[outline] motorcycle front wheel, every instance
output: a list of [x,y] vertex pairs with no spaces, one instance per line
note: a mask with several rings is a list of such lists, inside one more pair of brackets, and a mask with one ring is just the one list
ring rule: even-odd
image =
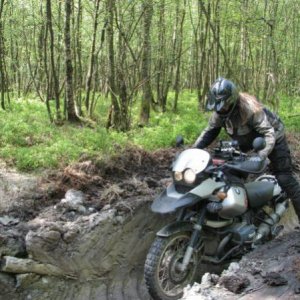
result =
[[189,232],[181,232],[183,233],[178,233],[166,238],[157,236],[148,253],[145,264],[144,273],[146,285],[151,296],[156,300],[173,300],[181,298],[183,294],[183,290],[186,286],[194,281],[196,273],[200,260],[199,254],[195,252],[193,254],[190,262],[187,268],[184,272],[179,270],[178,266],[182,261],[191,237]]

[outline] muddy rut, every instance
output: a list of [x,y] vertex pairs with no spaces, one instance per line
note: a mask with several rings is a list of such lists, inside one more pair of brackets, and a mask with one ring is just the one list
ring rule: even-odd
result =
[[[170,149],[149,153],[133,147],[112,158],[95,161],[83,156],[79,162],[60,171],[46,173],[39,177],[19,174],[0,167],[0,252],[1,256],[0,273],[0,299],[17,299],[83,300],[94,299],[127,300],[149,299],[143,280],[143,266],[146,254],[155,236],[156,231],[168,222],[167,218],[152,214],[149,207],[153,197],[162,191],[170,181],[169,169],[176,150]],[[285,221],[287,232],[294,228],[293,211]],[[296,169],[299,162],[298,156],[300,152],[296,147],[295,155]],[[171,220],[175,216],[167,216]]]

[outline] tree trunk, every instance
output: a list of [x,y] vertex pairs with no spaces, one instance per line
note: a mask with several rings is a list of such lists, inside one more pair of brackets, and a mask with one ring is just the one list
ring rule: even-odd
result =
[[184,0],[184,8],[182,8],[181,12],[181,16],[179,16],[180,14],[178,11],[178,17],[179,19],[181,17],[180,21],[180,25],[179,30],[177,33],[178,37],[177,42],[178,42],[177,49],[178,47],[177,58],[178,56],[177,61],[175,79],[175,84],[174,82],[175,90],[175,95],[174,100],[173,111],[176,112],[177,110],[178,100],[180,89],[180,74],[182,50],[183,36],[183,28],[185,16],[186,10],[185,12],[186,1]]
[[[197,65],[197,75],[196,73],[197,80],[197,84],[198,106],[200,110],[203,110],[205,105],[205,97],[209,87],[208,76],[209,73],[208,70],[204,71],[204,67],[206,62],[206,58],[208,57],[207,51],[208,52],[207,48],[207,44],[209,29],[209,25],[210,19],[206,17],[206,21],[204,24],[204,19],[201,23],[202,26],[200,27],[201,31],[199,43],[199,48],[200,62],[198,67]],[[199,2],[198,3],[198,10],[199,18],[201,18],[202,12],[201,6]]]
[[54,52],[54,33],[52,23],[52,13],[51,0],[47,0],[46,6],[47,26],[49,31],[50,37],[50,59],[52,75],[54,94],[56,106],[56,116],[57,120],[61,120],[60,104],[59,93],[59,86],[58,77],[56,71],[55,59]]
[[165,87],[167,83],[167,71],[166,73],[167,68],[166,59],[167,61],[166,52],[166,35],[165,12],[165,0],[161,0],[159,6],[159,20],[158,31],[159,29],[158,38],[158,56],[156,70],[156,94],[157,100],[163,112],[167,111],[166,110],[166,97],[164,97],[164,93]]
[[115,0],[107,0],[106,5],[107,3],[108,21],[107,31],[108,43],[109,69],[109,82],[111,98],[111,106],[109,112],[107,123],[106,127],[109,128],[113,127],[119,129],[121,121],[120,110],[120,106],[118,100],[118,96],[117,98],[118,92],[116,87],[115,70],[115,61],[114,38],[114,33],[113,29],[114,19],[114,12]]
[[150,116],[150,107],[152,100],[151,80],[150,76],[151,68],[151,39],[150,34],[151,24],[153,12],[153,4],[152,0],[144,0],[142,5],[144,13],[143,36],[143,47],[142,66],[141,75],[142,73],[143,87],[143,95],[141,107],[140,120],[140,125],[144,125],[148,124]]
[[75,98],[77,110],[77,113],[80,117],[82,114],[82,92],[83,76],[82,55],[82,36],[81,32],[82,22],[82,4],[81,0],[78,0],[77,7],[78,12],[77,13],[75,43],[75,47],[76,51],[75,62],[76,63],[74,72],[75,82]]
[[72,60],[71,41],[70,26],[72,7],[72,0],[65,0],[65,54],[66,76],[66,93],[67,113],[67,117],[69,121],[78,121],[78,118],[75,111],[74,95],[73,90],[73,69]]
[[86,94],[85,103],[88,114],[90,117],[92,114],[92,107],[90,104],[90,95],[91,89],[92,79],[94,68],[96,57],[96,49],[95,51],[96,39],[97,35],[98,23],[99,10],[100,0],[96,0],[94,12],[93,36],[92,40],[92,44],[90,54],[90,58],[87,76],[86,79]]
[[4,61],[5,56],[4,55],[5,49],[4,45],[3,28],[3,12],[5,0],[1,0],[0,3],[0,75],[1,79],[0,83],[1,93],[1,107],[4,111],[5,109],[5,93],[7,89],[5,72]]

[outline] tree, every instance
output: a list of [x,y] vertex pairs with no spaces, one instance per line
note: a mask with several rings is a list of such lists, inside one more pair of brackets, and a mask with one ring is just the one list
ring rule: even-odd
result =
[[[56,106],[56,116],[57,120],[61,120],[60,100],[59,85],[58,76],[56,68],[55,59],[54,46],[55,48],[54,41],[54,33],[52,21],[52,11],[51,0],[47,0],[46,5],[46,15],[47,19],[46,20],[47,24],[46,31],[47,33],[49,30],[50,38],[50,60],[51,72],[52,78],[48,78],[48,90],[47,101],[49,101],[51,96],[51,91],[50,84],[53,79],[53,85],[54,95]],[[46,60],[45,62],[45,66],[47,64]],[[45,47],[46,47],[46,43],[45,42]],[[46,52],[46,48],[45,49]]]
[[95,0],[94,19],[92,42],[90,53],[90,58],[87,75],[86,78],[86,85],[85,94],[86,92],[85,102],[86,108],[88,112],[88,115],[91,116],[92,112],[92,107],[93,107],[90,102],[91,85],[92,81],[92,77],[93,75],[96,58],[96,40],[98,27],[98,23],[100,0]]
[[150,34],[151,24],[153,12],[153,4],[152,0],[145,0],[142,4],[142,8],[144,17],[143,28],[143,47],[142,64],[142,68],[141,72],[143,83],[143,95],[141,107],[140,120],[140,124],[143,125],[147,124],[149,122],[150,112],[150,106],[153,98],[151,84],[151,39]]
[[72,0],[65,0],[65,53],[66,75],[66,96],[67,116],[68,120],[73,121],[78,121],[78,116],[76,115],[73,88],[74,88],[73,83],[73,70],[72,59],[71,42],[70,25],[72,9]]
[[184,0],[183,2],[184,6],[181,10],[177,1],[176,18],[179,20],[175,22],[179,24],[178,28],[178,32],[176,33],[177,39],[176,43],[178,44],[176,46],[177,50],[177,58],[176,69],[174,86],[175,94],[173,109],[174,112],[178,111],[177,110],[178,100],[180,89],[180,80],[181,68],[182,54],[183,34],[183,27],[185,18],[186,10],[185,12],[186,6],[186,1]]
[[111,104],[110,108],[106,127],[109,128],[114,127],[118,129],[121,127],[121,121],[120,108],[117,96],[118,94],[116,83],[115,59],[114,33],[113,29],[114,19],[114,12],[115,0],[107,0],[106,2],[107,6],[108,20],[107,32],[108,44],[109,68],[109,86],[111,98]]
[[[13,96],[37,97],[45,103],[51,121],[59,120],[66,116],[70,120],[79,118],[94,118],[100,114],[94,113],[99,100],[110,95],[111,104],[106,126],[125,131],[129,129],[133,119],[142,125],[148,124],[152,110],[160,109],[164,112],[171,107],[168,98],[173,91],[172,104],[174,111],[180,103],[180,93],[187,88],[197,93],[200,110],[204,108],[205,96],[211,82],[219,76],[225,76],[238,83],[241,89],[254,93],[278,110],[279,104],[278,92],[287,93],[291,96],[299,94],[300,71],[297,67],[300,61],[298,50],[300,43],[299,29],[300,5],[298,0],[251,1],[247,0],[222,1],[218,0],[134,1],[67,0],[39,1],[35,0],[13,1],[0,0],[0,104],[2,109],[6,109]],[[132,108],[139,101],[140,110],[134,119]],[[62,96],[65,96],[64,106],[62,100]]]
[[4,111],[5,109],[5,95],[7,91],[8,88],[7,83],[7,75],[5,69],[5,53],[4,34],[3,16],[5,0],[0,0],[0,75],[1,79],[0,83],[1,95],[1,107]]

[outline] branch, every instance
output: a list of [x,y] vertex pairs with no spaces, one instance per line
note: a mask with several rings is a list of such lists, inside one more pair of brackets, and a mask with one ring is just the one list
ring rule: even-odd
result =
[[[207,20],[209,24],[211,30],[213,34],[214,41],[217,42],[220,49],[223,55],[224,59],[224,61],[227,67],[230,74],[233,74],[232,70],[228,61],[227,58],[225,51],[221,44],[219,39],[218,38],[214,27],[213,24],[212,24],[207,11],[202,1],[200,1],[201,8],[204,13]],[[237,77],[236,80],[239,84],[240,83]]]
[[4,256],[4,257],[1,261],[1,265],[0,270],[4,272],[20,274],[29,273],[34,273],[44,275],[63,276],[67,277],[74,278],[75,276],[71,274],[65,274],[64,271],[54,265],[42,263],[35,261],[31,259],[22,259],[10,256]]

